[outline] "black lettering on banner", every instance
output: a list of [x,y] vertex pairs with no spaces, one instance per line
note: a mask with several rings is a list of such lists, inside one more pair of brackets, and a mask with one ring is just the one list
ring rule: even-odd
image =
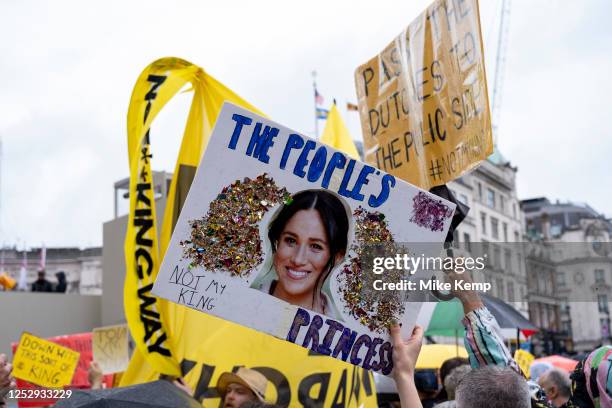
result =
[[[348,369],[343,369],[339,382],[331,402],[326,403],[331,377],[331,372],[321,372],[310,374],[299,381],[298,387],[298,399],[304,407],[322,407],[326,405],[339,408],[349,405],[353,396],[358,400],[362,385],[367,398],[373,395],[371,375],[369,371],[353,367],[350,388],[348,384]],[[250,367],[265,376],[276,389],[277,398],[274,404],[282,407],[289,406],[292,398],[291,385],[285,374],[276,368],[264,366]],[[215,385],[211,386],[211,381],[217,367],[203,364],[200,372],[194,392],[194,398],[201,402],[206,399],[215,399],[221,397]],[[184,378],[191,373],[197,365],[197,361],[183,359],[180,364],[181,373]],[[316,358],[317,354],[309,351],[309,358]],[[236,372],[240,366],[236,365],[232,368],[231,372]],[[319,384],[317,395],[312,396],[312,391],[316,389]]]
[[352,378],[352,382],[351,393],[349,397],[349,403],[350,403],[354,395],[356,401],[360,400],[359,399],[359,395],[361,387],[361,385],[359,373],[360,369],[357,367],[353,367]]
[[282,372],[274,368],[268,367],[253,367],[252,369],[257,371],[264,375],[274,386],[276,390],[277,399],[274,404],[282,407],[290,405],[291,399],[291,390],[288,379],[286,377]]
[[347,385],[347,370],[343,369],[341,378],[337,389],[333,399],[331,407],[334,408],[341,408],[346,407]]
[[[144,272],[148,277],[151,274],[153,266],[153,261],[149,252],[143,248],[138,248],[135,252],[135,262],[137,266],[137,274],[139,279],[144,279]],[[145,261],[146,267],[143,274],[143,266],[141,262],[138,261],[142,258]]]
[[200,402],[206,399],[220,398],[220,395],[215,385],[211,387],[211,381],[215,368],[216,367],[203,364],[197,384],[194,393],[194,398]]
[[[298,401],[306,407],[323,407],[326,397],[331,375],[330,373],[314,373],[304,378],[300,383],[298,390]],[[312,398],[311,394],[312,389],[318,384],[320,385],[318,394]]]
[[[154,226],[152,207],[152,201],[147,194],[151,194],[152,188],[152,178],[146,166],[150,165],[149,161],[152,157],[149,151],[150,143],[150,134],[148,130],[141,143],[141,154],[139,158],[140,180],[131,194],[135,194],[135,207],[133,225],[136,229],[134,257],[135,265],[135,271],[139,281],[150,276],[155,267],[151,253],[153,245],[153,238],[147,238]],[[155,353],[165,356],[171,356],[169,349],[164,346],[167,336],[163,331],[159,313],[156,310],[156,298],[149,294],[154,284],[143,285],[141,282],[138,286],[137,295],[140,302],[140,320],[143,324],[144,332],[143,342],[147,345],[148,353]],[[144,98],[146,102],[142,123],[146,123],[150,113],[152,102],[157,96],[157,92],[167,77],[158,75],[149,75],[147,79],[152,85]]]

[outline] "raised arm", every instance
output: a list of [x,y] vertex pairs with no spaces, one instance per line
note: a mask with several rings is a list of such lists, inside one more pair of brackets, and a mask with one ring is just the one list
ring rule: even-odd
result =
[[422,345],[423,337],[423,329],[417,325],[413,330],[411,337],[407,340],[402,340],[400,331],[400,327],[396,325],[391,328],[390,331],[393,343],[394,380],[395,380],[402,408],[418,408],[422,406],[416,387],[414,379],[416,362]]
[[[503,340],[498,323],[490,312],[484,305],[477,291],[454,291],[453,293],[462,303],[465,315],[462,322],[466,330],[464,340],[465,346],[468,352],[471,365],[475,368],[488,365],[506,366],[511,368],[521,375],[523,375],[518,365],[511,355]],[[452,279],[461,279],[467,282],[472,282],[468,273],[458,274],[452,272],[448,275]]]

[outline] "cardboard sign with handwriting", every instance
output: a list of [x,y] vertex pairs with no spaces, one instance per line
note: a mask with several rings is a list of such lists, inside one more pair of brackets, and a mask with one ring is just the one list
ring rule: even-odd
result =
[[427,190],[434,186],[441,185],[462,175],[493,153],[493,146],[478,4],[478,0],[438,0],[433,3],[377,55],[356,69],[355,78],[364,143],[365,161],[385,171]]
[[93,358],[100,366],[104,374],[109,374],[126,371],[129,361],[129,349],[128,330],[127,325],[118,325],[116,326],[100,327],[93,330],[92,342]]
[[60,388],[70,384],[79,360],[80,354],[77,352],[49,341],[37,337],[28,333],[23,333],[14,356],[13,367],[13,375],[17,378],[48,388]]

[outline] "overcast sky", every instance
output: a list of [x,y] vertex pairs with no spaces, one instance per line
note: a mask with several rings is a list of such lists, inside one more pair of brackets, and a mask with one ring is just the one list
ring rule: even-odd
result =
[[[102,244],[102,223],[113,218],[113,182],[128,176],[125,121],[131,89],[142,68],[162,56],[178,56],[197,64],[280,123],[308,134],[313,134],[312,69],[318,72],[318,89],[329,105],[335,96],[356,140],[362,138],[357,114],[344,109],[346,101],[356,102],[353,75],[355,68],[378,52],[428,5],[429,1],[249,1],[235,2],[173,1],[64,1],[42,2],[5,0],[0,2],[0,132],[3,144],[0,196],[0,245],[37,246],[89,246]],[[611,217],[612,131],[609,96],[612,92],[612,31],[609,20],[612,6],[608,1],[512,0],[498,144],[503,154],[518,168],[517,186],[520,198],[539,196],[587,203]],[[185,93],[170,103],[153,126],[153,167],[158,170],[173,170],[190,96]],[[500,0],[482,0],[481,13],[489,86],[493,86]]]

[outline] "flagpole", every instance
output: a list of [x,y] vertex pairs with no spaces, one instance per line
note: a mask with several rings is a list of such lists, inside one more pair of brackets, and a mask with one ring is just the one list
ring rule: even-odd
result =
[[316,96],[317,92],[316,81],[316,74],[317,76],[316,70],[312,70],[313,86],[313,92],[314,112],[315,132],[315,137],[318,141],[319,136],[318,133],[318,127],[317,106],[317,101]]

